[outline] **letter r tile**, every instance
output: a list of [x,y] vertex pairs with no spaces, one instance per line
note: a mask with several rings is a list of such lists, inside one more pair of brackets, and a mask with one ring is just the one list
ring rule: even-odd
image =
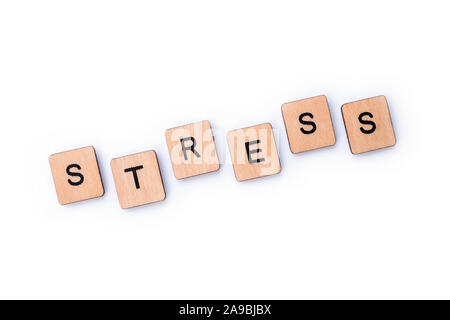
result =
[[370,98],[344,104],[341,109],[351,151],[353,154],[357,154],[395,145],[396,141],[389,110],[388,104],[384,95]]
[[111,167],[118,197],[120,205],[123,209],[130,208],[164,200],[165,198],[165,192],[156,153],[154,150],[144,152],[116,158],[111,160]]
[[281,171],[281,167],[273,133],[272,126],[268,123],[255,126],[234,130],[227,133],[227,139],[236,179],[239,181],[243,181],[279,173]]
[[59,203],[62,205],[103,196],[104,190],[98,165],[95,151],[93,146],[81,148],[54,154],[49,157],[49,161]]
[[177,179],[182,179],[219,170],[220,165],[217,154],[213,135],[209,121],[202,121],[165,130],[166,140],[174,174]]

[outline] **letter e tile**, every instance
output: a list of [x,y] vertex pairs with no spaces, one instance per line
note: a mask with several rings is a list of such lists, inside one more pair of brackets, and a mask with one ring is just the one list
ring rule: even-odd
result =
[[229,131],[227,135],[227,139],[236,179],[242,181],[280,173],[281,167],[273,133],[272,126],[268,123],[255,126]]

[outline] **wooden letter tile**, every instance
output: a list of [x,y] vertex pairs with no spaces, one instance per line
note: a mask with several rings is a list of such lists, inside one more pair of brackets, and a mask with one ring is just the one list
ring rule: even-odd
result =
[[111,160],[111,166],[117,193],[120,204],[123,209],[134,207],[155,202],[160,201],[165,199],[165,192],[161,176],[158,162],[156,152],[152,150],[117,158]]
[[273,133],[272,126],[268,123],[231,131],[227,135],[227,139],[236,179],[239,181],[243,181],[260,177],[276,174],[281,171],[281,167]]
[[91,146],[54,154],[49,157],[49,161],[59,203],[62,205],[103,196],[104,191],[96,156],[95,149]]
[[291,102],[282,105],[282,113],[291,151],[294,154],[306,151],[334,145],[336,141],[334,130],[326,97],[325,95],[319,96]]
[[389,147],[395,145],[396,140],[392,124],[387,101],[384,95],[344,104],[341,109],[345,125],[350,148],[353,154],[357,154],[382,148]]
[[181,179],[219,170],[220,165],[216,151],[214,139],[209,121],[202,121],[166,130],[166,139],[169,152],[175,177]]

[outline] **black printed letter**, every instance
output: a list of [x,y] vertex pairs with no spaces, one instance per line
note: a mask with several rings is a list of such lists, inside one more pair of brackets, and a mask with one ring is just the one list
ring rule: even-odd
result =
[[[195,138],[193,137],[189,137],[180,139],[182,146],[182,150],[184,155],[184,159],[187,160],[188,160],[187,154],[186,151],[189,150],[193,152],[195,156],[200,157],[200,154],[195,150],[196,142]],[[184,142],[189,140],[192,141],[192,145],[188,147],[185,146]]]
[[143,169],[143,166],[141,165],[139,166],[133,167],[125,169],[124,172],[127,172],[125,173],[132,171],[136,189],[140,189],[140,186],[137,174],[137,170]]
[[367,130],[362,127],[360,127],[361,132],[365,134],[370,134],[374,132],[376,128],[376,124],[372,121],[368,120],[363,120],[363,117],[366,116],[373,118],[373,115],[369,112],[364,112],[359,115],[358,119],[361,124],[365,124],[373,126],[368,130]]
[[77,164],[70,164],[66,169],[66,173],[70,176],[79,177],[79,180],[75,182],[69,179],[68,178],[68,183],[73,186],[77,186],[82,184],[84,181],[84,177],[81,173],[71,172],[70,169],[75,168],[79,170],[81,170],[81,167]]
[[251,158],[251,154],[262,152],[262,150],[258,148],[259,149],[256,149],[250,150],[250,145],[261,143],[260,142],[259,138],[258,140],[248,141],[250,142],[245,142],[245,146],[247,154],[248,162],[251,164],[262,162],[266,161],[265,160],[264,158],[260,158],[254,159]]
[[307,112],[308,113],[302,113],[299,117],[299,121],[301,124],[308,125],[309,125],[313,127],[309,130],[306,130],[302,128],[299,129],[305,134],[311,134],[315,132],[317,127],[316,128],[316,124],[312,121],[306,121],[302,119],[305,117],[309,117],[312,119],[313,119],[313,115],[312,114]]

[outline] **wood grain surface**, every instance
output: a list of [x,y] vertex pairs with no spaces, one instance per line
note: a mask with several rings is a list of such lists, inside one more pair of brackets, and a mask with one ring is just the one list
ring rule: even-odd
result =
[[357,154],[396,145],[396,139],[386,98],[383,95],[344,104],[341,109],[343,118],[351,151],[353,154]]
[[238,181],[243,181],[279,173],[281,170],[281,165],[279,159],[271,124],[266,123],[250,127],[235,130],[227,132],[227,140],[233,165],[235,176]]
[[91,146],[49,155],[49,161],[59,203],[62,205],[103,196],[104,190],[94,147]]
[[165,198],[165,192],[158,162],[156,152],[152,150],[116,158],[111,160],[111,167],[113,175],[120,206],[124,209],[130,208],[164,200]]
[[321,96],[313,97],[282,104],[282,113],[291,152],[295,154],[315,149],[331,146],[335,144],[336,140],[332,121],[326,96],[322,95]]
[[209,121],[206,120],[169,129],[165,131],[166,140],[174,174],[177,179],[182,179],[219,170],[220,166],[217,154],[213,135]]

